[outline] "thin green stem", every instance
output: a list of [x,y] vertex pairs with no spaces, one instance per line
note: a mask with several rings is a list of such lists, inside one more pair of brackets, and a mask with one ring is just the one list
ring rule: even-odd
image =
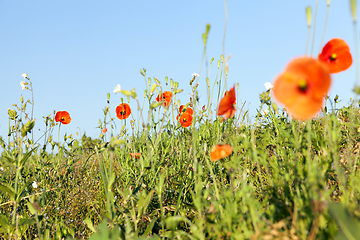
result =
[[307,38],[305,51],[305,55],[309,54],[308,53],[309,40],[310,38],[311,26],[309,26],[308,29]]
[[328,3],[327,8],[326,16],[323,32],[322,37],[320,43],[319,53],[321,52],[322,48],[322,46],[324,39],[327,26],[328,19],[329,13],[329,6],[330,6]]
[[[222,46],[223,56],[225,59],[225,41],[226,37],[227,23],[228,18],[227,9],[227,2],[228,1],[224,0],[225,17],[225,22],[223,38],[223,42]],[[226,72],[224,68],[224,74],[225,82],[226,80]],[[225,68],[225,67],[224,63],[222,67]],[[226,81],[225,83],[224,88],[226,87]]]
[[[358,40],[357,25],[357,21],[355,20],[354,19],[353,24],[354,37],[355,53],[355,64],[354,62],[355,68],[355,75],[356,85],[359,86],[360,86],[359,77],[359,57]],[[357,96],[356,99],[354,100],[357,100]]]
[[57,169],[60,163],[60,132],[61,122],[59,123],[58,138],[58,157],[57,168],[55,169]]
[[315,13],[314,22],[313,37],[311,51],[311,55],[310,53],[311,57],[313,53],[313,50],[315,38],[316,22],[317,15],[318,5],[318,0],[316,0],[316,6]]

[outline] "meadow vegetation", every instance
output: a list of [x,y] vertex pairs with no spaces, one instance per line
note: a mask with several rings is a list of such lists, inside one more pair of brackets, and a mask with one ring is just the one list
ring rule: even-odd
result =
[[[360,122],[359,101],[356,97],[343,107],[339,107],[339,96],[331,98],[327,94],[332,74],[345,70],[353,63],[349,48],[344,40],[334,39],[327,43],[318,57],[303,57],[291,62],[268,89],[260,95],[257,115],[251,120],[245,105],[238,100],[239,85],[228,86],[226,58],[222,55],[216,63],[213,58],[209,65],[217,70],[216,76],[200,82],[198,73],[188,79],[192,90],[189,102],[181,103],[176,98],[182,92],[179,83],[167,78],[163,81],[147,77],[145,68],[140,70],[146,89],[142,104],[135,90],[123,90],[117,85],[113,93],[123,95],[117,109],[111,109],[109,104],[117,95],[107,95],[108,105],[104,107],[104,116],[99,121],[99,138],[93,139],[84,135],[80,138],[61,133],[72,120],[68,111],[56,111],[42,118],[47,129],[39,139],[34,139],[33,130],[42,121],[33,119],[34,97],[26,100],[21,96],[19,104],[8,110],[9,134],[0,138],[1,151],[0,166],[0,239],[252,239],[359,239],[360,206],[359,171]],[[33,94],[32,83],[28,75],[24,74],[21,86]],[[203,104],[198,96],[198,87],[205,87],[209,96]],[[203,36],[205,53],[210,24]],[[129,101],[137,103],[138,109],[130,109]],[[58,139],[53,139],[54,131],[58,131]]]

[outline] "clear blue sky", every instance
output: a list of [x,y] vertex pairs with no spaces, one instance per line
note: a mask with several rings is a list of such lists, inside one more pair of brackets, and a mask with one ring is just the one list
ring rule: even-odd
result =
[[[116,107],[120,102],[121,94],[113,95],[113,89],[119,83],[122,89],[131,90],[134,86],[141,100],[145,87],[143,78],[140,74],[140,68],[146,68],[148,77],[156,77],[164,83],[165,75],[179,82],[184,91],[179,96],[184,104],[189,100],[191,74],[199,71],[203,49],[202,36],[207,23],[211,24],[207,55],[209,59],[219,60],[221,55],[225,20],[224,1],[197,0],[193,1],[110,1],[38,1],[8,1],[0,0],[0,135],[5,137],[8,130],[8,121],[7,110],[14,103],[19,103],[21,93],[25,99],[30,98],[30,91],[21,90],[19,82],[23,80],[20,73],[26,72],[33,82],[35,101],[36,133],[42,132],[45,128],[42,117],[55,111],[65,110],[70,113],[72,120],[70,124],[62,127],[62,132],[75,135],[76,131],[86,132],[90,137],[98,137],[100,131],[96,128],[106,105],[106,95],[111,92],[111,110],[114,117]],[[246,107],[253,116],[260,105],[259,94],[266,89],[263,84],[268,81],[272,82],[277,75],[282,72],[288,62],[296,57],[304,55],[307,35],[305,8],[310,5],[315,13],[315,0],[290,1],[286,0],[272,1],[258,0],[250,1],[228,0],[228,21],[225,44],[225,56],[231,55],[229,62],[228,87],[239,82],[241,100],[248,103]],[[341,38],[348,42],[350,49],[354,51],[354,40],[349,1],[332,1],[327,29],[324,43],[335,37]],[[354,65],[345,72],[334,75],[330,95],[338,94],[345,105],[349,101],[355,81],[355,69]],[[318,54],[326,14],[326,0],[319,1],[314,50],[314,56]],[[206,103],[206,88],[204,67],[199,82],[199,90],[202,102]],[[214,63],[210,77],[212,83],[215,78],[216,68]],[[135,101],[131,100],[131,105],[135,111]]]

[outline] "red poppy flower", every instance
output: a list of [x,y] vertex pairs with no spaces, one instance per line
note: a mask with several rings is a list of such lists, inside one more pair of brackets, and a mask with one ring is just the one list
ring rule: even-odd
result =
[[156,100],[157,102],[164,101],[164,105],[165,107],[169,106],[169,105],[171,101],[172,94],[170,91],[166,91],[162,93],[160,97],[160,93],[157,97]]
[[336,38],[331,40],[324,46],[324,47],[318,57],[319,61],[323,62],[327,66],[330,73],[337,73],[341,71],[343,71],[347,69],[351,66],[352,62],[352,58],[349,47],[345,41],[341,39]]
[[119,105],[118,105],[116,109],[116,114],[118,118],[122,120],[123,119],[124,119],[128,118],[131,113],[131,109],[130,107],[127,103],[123,103]]
[[230,155],[233,151],[232,147],[230,145],[222,144],[218,144],[214,146],[213,146],[211,150],[210,157],[211,161],[216,161],[226,157]]
[[186,106],[182,105],[181,105],[179,109],[179,115],[183,113],[183,112],[186,112],[192,115],[193,113],[193,109],[191,107],[187,107],[185,111],[184,111],[184,107]]
[[137,159],[139,159],[141,155],[141,153],[130,153],[131,157]]
[[182,114],[186,112],[187,113],[191,115],[193,115],[193,109],[189,107],[184,110],[184,105],[181,105],[179,109],[179,113],[177,117],[176,116],[177,121],[178,119]]
[[186,112],[182,114],[181,115],[179,119],[179,121],[182,127],[188,127],[192,124],[193,116],[190,114]]
[[58,111],[55,116],[55,120],[56,122],[60,122],[65,125],[70,123],[71,121],[70,114],[66,111]]
[[309,57],[302,57],[296,59],[289,63],[285,70],[275,81],[273,90],[273,94],[277,101],[284,105],[287,110],[295,119],[304,120],[312,118],[321,108],[323,106],[324,98],[328,91],[331,83],[331,79],[330,74],[326,66],[321,62]]
[[184,110],[184,105],[181,105],[179,109],[179,113],[177,117],[176,118],[180,123],[182,127],[188,127],[192,124],[193,116],[193,109],[189,107]]
[[107,128],[105,127],[102,129],[102,133],[106,133],[107,132]]
[[234,87],[229,90],[231,91],[226,91],[224,96],[220,101],[217,115],[224,115],[224,118],[229,118],[234,116],[235,115],[236,107],[236,102],[235,89],[235,85]]

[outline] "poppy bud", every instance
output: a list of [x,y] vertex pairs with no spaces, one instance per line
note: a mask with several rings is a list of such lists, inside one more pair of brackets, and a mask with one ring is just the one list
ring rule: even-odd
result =
[[153,94],[155,90],[158,86],[156,83],[154,83],[151,88],[150,94],[152,95]]
[[309,5],[306,9],[307,24],[310,29],[311,23],[311,14],[312,16],[311,12],[311,8]]
[[353,21],[356,22],[357,8],[357,1],[355,0],[350,0],[351,14],[352,12]]
[[31,121],[29,120],[23,127],[21,133],[22,137],[25,137],[29,131],[30,132],[33,129],[35,124],[35,120],[31,120]]
[[152,109],[154,109],[158,107],[163,103],[161,102],[153,102],[150,107]]
[[170,81],[170,85],[172,89],[174,86],[174,82],[172,78]]
[[132,92],[127,90],[121,90],[120,92],[122,93],[126,96],[132,96]]
[[158,79],[154,77],[154,80],[159,84],[161,84],[159,80]]

